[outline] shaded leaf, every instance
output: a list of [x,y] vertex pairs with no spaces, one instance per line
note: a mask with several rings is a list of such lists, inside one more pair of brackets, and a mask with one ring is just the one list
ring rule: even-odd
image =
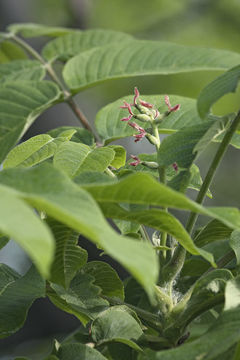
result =
[[87,274],[80,270],[80,271],[73,279],[70,284],[69,288],[66,291],[62,286],[55,284],[51,283],[51,288],[54,290],[55,294],[50,291],[49,290],[48,295],[54,304],[61,309],[74,315],[82,322],[84,326],[88,323],[90,319],[94,319],[97,315],[108,307],[108,302],[100,297],[101,290],[98,286],[94,285],[94,277]]
[[125,77],[144,75],[169,74],[201,70],[226,70],[239,64],[240,60],[240,55],[233,52],[215,49],[191,47],[164,42],[135,40],[128,43],[109,45],[86,51],[81,54],[77,55],[68,61],[63,71],[63,76],[66,83],[73,92],[77,92],[85,88],[107,80]]
[[44,164],[31,168],[25,169],[17,168],[7,169],[0,172],[0,183],[5,184],[15,189],[19,196],[31,203],[31,205],[82,234],[102,248],[105,252],[121,263],[141,284],[149,295],[153,295],[154,287],[158,272],[158,265],[156,255],[150,244],[144,243],[140,243],[136,240],[119,235],[108,225],[96,203],[88,193],[80,188],[61,172],[54,168],[49,164]]
[[55,253],[51,268],[51,272],[50,281],[63,286],[64,288],[68,288],[71,281],[75,275],[78,270],[86,264],[88,255],[86,250],[82,249],[78,244],[79,233],[66,226],[63,224],[52,219],[47,219],[47,223],[51,230],[56,241],[56,246]]
[[0,185],[0,196],[1,200],[0,215],[0,232],[14,239],[26,252],[30,258],[35,264],[41,274],[46,278],[49,274],[50,268],[54,252],[54,240],[51,233],[47,227],[38,217],[34,212],[25,202],[18,198],[13,190],[5,186]]
[[21,328],[24,323],[29,309],[35,299],[45,296],[45,282],[39,275],[33,266],[23,277],[17,279],[13,282],[9,284],[1,294],[0,297],[0,310],[1,314],[0,331],[0,339],[11,335]]
[[21,80],[30,81],[30,80],[35,81],[42,80],[45,75],[45,71],[46,72],[41,63],[35,60],[16,60],[5,64],[0,64],[0,82],[1,84],[6,82],[17,81],[23,81]]
[[110,297],[116,297],[124,301],[124,289],[123,284],[118,275],[116,271],[108,264],[104,262],[98,261],[91,261],[86,264],[83,269],[84,273],[91,275],[95,279],[94,282],[95,285],[101,288],[101,294]]
[[61,346],[59,350],[58,355],[59,360],[80,360],[78,359],[85,360],[106,360],[108,359],[101,354],[101,353],[94,349],[89,346],[82,344],[77,343],[73,344],[68,344]]
[[197,105],[198,110],[201,117],[205,118],[209,112],[213,104],[223,96],[228,93],[236,91],[237,86],[240,78],[240,65],[238,65],[218,77],[213,81],[206,86],[201,92],[198,98]]
[[16,34],[20,34],[22,37],[29,38],[43,36],[49,36],[53,37],[62,36],[69,33],[73,32],[74,30],[68,28],[60,27],[53,27],[45,25],[33,23],[16,23],[8,26],[7,29],[10,32],[16,35]]
[[70,130],[74,130],[76,131],[73,135],[71,139],[71,141],[75,142],[79,142],[90,146],[94,145],[94,138],[92,134],[87,130],[83,128],[70,126],[62,126],[53,129],[49,131],[48,132],[49,135],[55,138],[59,136],[63,131]]
[[88,171],[97,171],[101,172],[105,171],[108,166],[114,161],[115,154],[114,150],[108,147],[104,147],[92,149],[88,146],[84,144],[78,143],[71,142],[61,145],[58,149],[55,154],[53,161],[54,166],[59,169],[63,170],[69,177],[74,177],[83,172]]
[[0,235],[0,249],[1,249],[8,243],[9,239],[8,237]]
[[212,220],[194,237],[194,241],[196,245],[200,247],[204,246],[209,243],[220,240],[228,239],[232,233],[232,229],[227,226],[218,220]]
[[10,149],[16,144],[20,137],[24,134],[40,113],[41,113],[59,99],[61,93],[58,88],[54,83],[46,81],[38,82],[31,82],[15,81],[17,82],[4,84],[4,86],[0,90],[0,164],[5,157]]
[[15,281],[20,278],[20,275],[14,270],[8,266],[4,264],[0,264],[0,295],[5,289],[5,288]]
[[237,261],[237,265],[240,265],[240,233],[238,230],[234,230],[231,235],[229,244],[231,248],[232,248],[235,253]]
[[76,31],[65,36],[59,38],[47,43],[47,45],[43,48],[42,53],[44,57],[48,60],[59,59],[66,60],[78,54],[86,51],[93,48],[105,45],[112,43],[119,43],[131,40],[132,36],[127,34],[110,30],[90,29],[91,30],[80,31]]
[[47,159],[52,157],[57,150],[60,145],[66,141],[70,140],[75,131],[74,129],[72,130],[65,130],[65,132],[60,133],[57,138],[53,138],[49,135],[45,134],[38,135],[33,137],[22,143],[17,146],[9,152],[3,164],[3,168],[18,167],[30,167],[35,165]]
[[100,344],[107,342],[120,342],[125,344],[137,350],[141,350],[136,342],[143,334],[141,327],[138,323],[129,313],[125,311],[120,307],[114,306],[103,312],[94,320],[91,327],[92,331],[92,337],[94,341]]

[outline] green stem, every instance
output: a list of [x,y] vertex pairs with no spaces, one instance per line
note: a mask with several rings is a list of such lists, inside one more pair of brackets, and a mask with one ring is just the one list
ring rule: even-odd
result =
[[[240,111],[239,111],[234,119],[232,123],[226,132],[224,137],[221,143],[220,143],[219,147],[211,164],[208,171],[203,183],[197,197],[196,202],[200,204],[203,202],[204,198],[205,197],[209,187],[211,184],[216,171],[223,157],[232,138],[240,123]],[[186,230],[191,234],[192,231],[198,216],[198,214],[192,212],[189,217],[186,227]]]
[[[237,114],[232,123],[226,132],[224,137],[213,159],[208,171],[196,200],[197,203],[201,204],[205,196],[212,181],[216,171],[223,157],[232,138],[240,123],[240,109]],[[177,273],[179,273],[184,263],[181,259],[185,258],[186,250],[179,244],[175,251],[176,257],[175,261],[178,262],[179,257],[179,268]],[[195,223],[199,214],[191,212],[186,225],[186,230],[191,234]],[[167,270],[171,271],[171,263]]]
[[83,126],[85,128],[91,132],[94,136],[96,141],[100,142],[99,136],[98,135],[94,130],[83,113],[75,102],[72,96],[68,90],[57,75],[50,63],[46,62],[42,56],[33,48],[26,42],[17,36],[13,35],[11,37],[12,41],[13,40],[24,49],[34,58],[40,62],[44,67],[49,75],[55,83],[57,83],[63,92],[65,97],[65,102],[67,103],[74,113]]

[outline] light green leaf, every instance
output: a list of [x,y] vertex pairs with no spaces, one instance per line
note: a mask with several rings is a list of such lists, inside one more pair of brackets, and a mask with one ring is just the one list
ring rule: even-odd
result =
[[71,282],[70,286],[66,291],[62,286],[55,284],[51,283],[51,288],[54,290],[55,294],[49,291],[48,295],[54,304],[61,309],[74,315],[82,322],[84,326],[90,321],[88,320],[94,319],[97,315],[108,307],[108,302],[100,297],[101,289],[93,283],[95,278],[87,274],[80,270],[80,271],[74,278]]
[[98,261],[91,261],[86,264],[83,269],[84,273],[91,275],[95,279],[94,284],[102,289],[101,294],[110,297],[120,298],[118,299],[124,300],[124,289],[123,284],[115,270],[108,264],[104,262]]
[[233,230],[218,220],[212,220],[200,231],[194,239],[195,244],[200,247],[202,247],[209,243],[216,242],[214,241],[224,240],[229,238]]
[[51,60],[56,59],[66,60],[78,54],[86,51],[93,48],[110,44],[111,43],[120,43],[132,40],[132,36],[124,33],[109,30],[93,29],[82,31],[75,31],[75,32],[59,38],[47,43],[47,45],[42,49],[42,54],[47,60]]
[[154,286],[158,273],[158,265],[156,255],[150,244],[142,243],[127,237],[120,236],[108,225],[96,203],[88,193],[80,188],[61,172],[54,168],[49,164],[43,164],[32,168],[25,169],[17,168],[7,169],[0,172],[0,183],[4,184],[15,189],[20,196],[31,203],[37,209],[45,212],[50,216],[72,228],[79,232],[98,245],[107,253],[121,263],[141,284],[150,296],[153,294]]
[[0,185],[0,195],[1,199],[0,216],[0,232],[14,239],[26,252],[37,267],[40,273],[46,278],[49,274],[50,268],[54,252],[54,241],[51,233],[45,224],[41,221],[30,207],[20,199],[16,195],[14,191],[6,186]]
[[140,75],[172,74],[176,73],[203,70],[227,70],[232,67],[238,65],[240,61],[240,54],[228,51],[207,48],[189,47],[165,42],[133,40],[128,43],[109,45],[89,50],[78,55],[68,61],[63,71],[63,76],[66,83],[73,92],[77,92],[85,88],[107,80]]
[[1,84],[7,82],[22,80],[31,81],[29,80],[35,81],[42,80],[45,75],[45,70],[41,64],[41,63],[35,60],[16,60],[5,64],[0,64],[0,82]]
[[57,138],[53,138],[49,135],[45,134],[37,135],[22,143],[17,146],[9,152],[3,164],[3,168],[20,167],[30,167],[35,165],[47,159],[52,157],[57,150],[60,145],[65,142],[70,140],[75,131],[76,130],[65,130],[65,132],[60,133]]
[[[24,323],[29,309],[35,299],[45,296],[45,281],[41,278],[33,266],[23,277],[17,279],[13,282],[8,285],[0,295],[0,310],[1,314],[0,329],[0,339],[11,335],[21,328]],[[2,275],[2,270],[0,273],[0,278]]]
[[2,64],[10,62],[13,60],[22,60],[27,58],[26,54],[25,53],[22,49],[22,48],[15,44],[9,41],[2,41],[4,42],[0,42],[0,64]]
[[65,172],[69,177],[74,177],[83,172],[88,171],[97,171],[101,172],[105,171],[107,167],[111,164],[114,159],[115,155],[115,151],[108,147],[103,147],[92,149],[88,146],[84,144],[78,143],[70,142],[61,145],[56,152],[53,161],[54,166],[59,169]]
[[99,344],[110,342],[120,342],[128,345],[136,350],[141,350],[135,341],[137,341],[143,334],[142,330],[139,324],[129,313],[125,311],[120,307],[114,306],[103,312],[93,321],[91,329],[92,329],[92,336],[93,340]]
[[53,129],[49,131],[48,132],[49,135],[55,138],[59,136],[60,133],[67,130],[74,130],[76,131],[73,135],[71,139],[71,141],[75,142],[79,142],[90,146],[94,145],[94,138],[92,134],[87,130],[83,128],[70,126],[62,126]]
[[130,175],[116,183],[108,184],[83,186],[98,202],[143,204],[152,205],[189,210],[195,212],[218,219],[219,220],[232,229],[240,229],[240,214],[239,209],[227,207],[213,207],[207,208],[202,206],[191,200],[184,195],[158,182],[148,174],[142,173],[135,173],[137,174]]
[[16,81],[18,82],[4,84],[4,86],[0,90],[0,164],[11,148],[16,144],[20,137],[24,134],[40,113],[41,113],[58,100],[61,94],[59,89],[54,83],[46,81],[38,82],[30,82]]
[[85,360],[107,360],[107,358],[105,357],[99,352],[95,349],[94,349],[89,346],[82,344],[76,343],[74,344],[67,344],[60,347],[58,354],[58,358],[61,360],[80,360],[78,359]]
[[114,149],[115,154],[114,158],[110,165],[117,169],[124,166],[126,161],[126,152],[125,148],[119,145],[111,145],[106,148]]
[[81,173],[73,179],[76,184],[82,185],[97,184],[103,184],[117,182],[117,178],[111,177],[108,175],[104,173],[93,171],[88,171]]
[[45,25],[33,23],[15,23],[17,24],[12,24],[6,28],[8,31],[16,35],[16,34],[20,34],[22,37],[29,38],[43,36],[48,36],[53,37],[62,36],[69,33],[74,32],[74,30],[68,28],[60,27],[53,27]]
[[86,250],[82,249],[78,244],[79,233],[66,226],[63,224],[52,219],[47,219],[47,223],[51,230],[56,241],[56,245],[55,254],[52,264],[51,269],[50,281],[51,281],[64,287],[64,288],[68,288],[71,281],[75,275],[78,270],[86,264],[88,255]]
[[197,106],[199,113],[202,118],[205,118],[208,114],[213,104],[223,96],[228,93],[236,91],[237,86],[240,79],[240,65],[236,66],[218,77],[204,88],[201,92],[198,98]]
[[169,213],[156,209],[152,209],[141,211],[127,211],[118,205],[109,203],[101,203],[100,205],[102,210],[106,217],[107,217],[131,221],[151,227],[157,230],[163,231],[168,233],[174,237],[186,250],[193,254],[198,255],[200,254],[214,265],[214,260],[211,254],[204,250],[197,248],[193,242],[191,238],[183,226],[174,216]]
[[237,265],[240,265],[240,233],[238,230],[234,230],[231,235],[229,244],[231,248],[232,248],[235,253],[237,261]]

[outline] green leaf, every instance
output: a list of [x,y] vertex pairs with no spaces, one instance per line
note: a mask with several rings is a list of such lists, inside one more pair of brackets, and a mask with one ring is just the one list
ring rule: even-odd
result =
[[71,281],[75,275],[78,270],[86,264],[88,255],[86,250],[82,249],[78,244],[79,233],[66,226],[63,224],[52,219],[47,219],[47,223],[51,230],[56,241],[56,246],[54,259],[52,263],[51,270],[50,281],[51,281],[64,287],[64,288],[68,288]]
[[20,276],[16,271],[4,264],[0,264],[0,296],[5,290],[5,288],[15,281],[20,278]]
[[94,284],[94,277],[87,274],[80,270],[80,271],[74,278],[71,282],[70,286],[66,291],[62,286],[52,283],[51,286],[52,290],[54,290],[55,294],[49,290],[48,295],[53,303],[58,307],[63,310],[74,315],[82,322],[84,326],[88,323],[90,319],[94,319],[97,315],[108,307],[108,302],[100,297],[101,289]]
[[108,148],[113,149],[115,153],[115,156],[113,160],[110,165],[117,169],[124,166],[126,162],[126,152],[125,148],[119,145],[111,145],[106,148]]
[[99,184],[103,184],[117,182],[117,178],[111,177],[108,175],[104,173],[93,171],[88,171],[81,173],[78,175],[73,179],[75,183],[80,185]]
[[8,243],[9,239],[9,238],[5,236],[1,236],[0,234],[0,250]]
[[240,214],[239,209],[227,207],[212,207],[208,208],[201,206],[184,195],[158,182],[148,174],[142,173],[135,173],[137,174],[130,175],[117,183],[85,186],[83,187],[99,202],[139,204],[144,204],[189,210],[198,213],[215,218],[222,222],[229,227],[236,230],[240,228]]
[[227,282],[226,288],[225,291],[225,301],[224,310],[230,310],[236,308],[240,306],[240,278],[238,275],[238,277]]
[[61,145],[56,152],[53,161],[54,166],[59,169],[65,172],[69,177],[74,177],[83,172],[88,171],[97,171],[101,172],[105,171],[108,166],[114,161],[115,154],[114,150],[108,147],[103,147],[92,149],[88,146],[84,144],[78,143],[70,142]]
[[16,196],[17,194],[11,189],[5,186],[0,185],[0,195],[1,199],[0,216],[0,232],[14,239],[26,252],[37,267],[40,273],[46,278],[49,274],[50,268],[54,252],[54,241],[51,233],[47,227],[27,204]]
[[78,54],[86,51],[93,48],[110,44],[111,43],[120,43],[128,41],[133,39],[132,36],[124,33],[109,30],[93,29],[82,31],[76,31],[65,36],[59,38],[47,43],[47,45],[42,49],[42,54],[47,60],[51,60],[56,59],[66,60]]
[[93,340],[99,344],[102,344],[108,342],[120,342],[125,344],[137,350],[141,350],[136,342],[143,334],[142,330],[139,324],[129,313],[125,311],[120,307],[114,306],[103,312],[93,321],[91,329],[92,329],[92,336]]
[[118,299],[124,300],[124,289],[123,284],[115,270],[108,264],[104,262],[98,261],[91,261],[84,266],[83,271],[87,274],[91,275],[95,279],[94,284],[102,289],[101,294],[110,297],[120,298]]
[[15,23],[17,24],[12,24],[6,28],[8,31],[16,35],[16,34],[20,34],[22,37],[29,38],[43,36],[48,36],[53,37],[62,36],[69,33],[74,32],[74,30],[68,28],[60,27],[53,27],[40,24],[32,23]]
[[221,50],[205,48],[189,47],[165,42],[133,40],[128,43],[109,45],[89,50],[78,55],[68,61],[63,71],[63,76],[66,83],[73,92],[77,92],[85,88],[107,80],[140,75],[172,74],[176,73],[203,70],[227,70],[232,67],[238,65],[240,61],[240,55],[237,53]]
[[197,106],[199,113],[202,118],[205,118],[209,112],[213,104],[223,96],[228,93],[236,91],[238,83],[240,79],[240,65],[238,65],[218,77],[204,88],[201,92],[198,98]]
[[214,265],[214,260],[211,254],[204,250],[197,248],[193,242],[190,236],[185,229],[181,223],[171,214],[161,210],[156,209],[152,209],[141,211],[127,211],[118,205],[109,203],[101,203],[100,205],[102,210],[106,217],[114,218],[131,221],[151,227],[157,230],[163,231],[168,233],[174,237],[186,250],[193,254],[197,255],[201,255],[209,261]]
[[[23,277],[17,279],[9,284],[0,295],[0,310],[1,314],[0,331],[0,339],[11,335],[21,328],[24,323],[29,309],[35,299],[45,296],[45,283],[43,279],[42,279],[33,266]],[[2,277],[2,270],[0,273],[0,277]]]
[[65,132],[60,133],[57,138],[53,138],[49,135],[45,134],[38,135],[31,138],[17,146],[9,152],[3,164],[3,168],[20,167],[30,167],[35,165],[47,159],[52,157],[57,150],[60,145],[65,142],[70,140],[75,131],[76,130],[65,130]]
[[140,243],[136,240],[119,235],[108,225],[96,203],[88,193],[72,182],[69,178],[49,164],[42,164],[35,167],[26,169],[18,168],[7,169],[0,172],[0,183],[4,184],[15,189],[19,195],[40,211],[44,211],[50,216],[72,228],[88,238],[99,246],[107,253],[118,261],[138,280],[150,296],[154,293],[154,284],[158,275],[158,265],[156,255],[150,244],[144,243]]
[[24,81],[35,81],[42,80],[44,77],[46,72],[44,68],[41,63],[35,60],[16,60],[5,64],[0,64],[0,83],[2,84],[6,82],[26,80]]
[[221,240],[228,239],[232,233],[232,229],[227,226],[218,220],[212,220],[194,237],[194,241],[197,246],[202,247],[209,243],[210,243]]
[[234,231],[233,231],[231,235],[229,244],[231,248],[232,248],[235,253],[237,261],[237,265],[240,265],[240,232],[236,230]]
[[59,136],[63,131],[70,130],[74,130],[76,131],[73,135],[71,139],[71,141],[79,143],[78,142],[91,146],[94,145],[94,138],[92,134],[87,130],[83,128],[70,126],[62,126],[53,129],[49,131],[48,132],[49,135],[55,138]]
[[[200,190],[203,182],[201,176],[199,168],[194,164],[189,168],[191,176],[189,181],[188,188],[198,191]],[[212,195],[210,190],[208,189],[207,193],[205,194],[210,198],[212,198]]]
[[169,136],[163,140],[158,152],[158,163],[160,167],[166,167],[174,163],[176,163],[181,168],[186,169],[183,170],[169,182],[169,186],[182,192],[186,190],[192,177],[190,170],[190,168],[197,156],[212,140],[222,129],[222,120],[218,120],[216,121],[207,121],[200,125],[196,125],[186,128],[181,129],[176,133]]
[[9,41],[2,41],[4,42],[0,42],[0,64],[2,64],[10,62],[14,60],[22,60],[27,58],[26,54],[25,53],[22,49],[22,48],[17,45],[12,43]]
[[61,360],[80,360],[78,359],[85,360],[107,360],[107,358],[105,357],[99,352],[95,349],[94,349],[89,346],[82,344],[76,343],[74,344],[67,344],[60,347],[58,354],[58,358]]
[[20,137],[24,134],[40,113],[41,113],[59,99],[61,93],[58,88],[54,83],[46,81],[36,82],[31,82],[15,81],[17,82],[4,84],[4,85],[0,90],[0,164],[11,148],[16,144]]

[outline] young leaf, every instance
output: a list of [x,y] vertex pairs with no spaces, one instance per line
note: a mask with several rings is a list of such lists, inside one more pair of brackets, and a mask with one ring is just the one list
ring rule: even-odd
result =
[[132,76],[145,75],[168,74],[201,70],[226,70],[239,64],[240,60],[240,54],[228,51],[215,49],[191,47],[164,42],[133,40],[128,43],[108,45],[90,50],[77,55],[68,61],[63,71],[63,76],[66,83],[74,93],[75,93],[85,88],[107,80]]
[[42,49],[42,54],[47,60],[51,60],[56,59],[66,60],[78,54],[86,51],[93,48],[110,44],[111,43],[120,43],[128,41],[134,39],[131,35],[119,32],[109,30],[93,29],[82,31],[76,31],[47,43],[47,45]]
[[71,282],[70,286],[66,291],[62,286],[55,284],[51,283],[51,289],[54,290],[55,294],[49,290],[48,295],[53,303],[58,307],[63,310],[74,315],[82,322],[84,326],[88,323],[90,319],[94,319],[97,315],[108,307],[108,302],[99,296],[101,289],[94,284],[94,277],[84,273],[85,272],[80,271],[74,278]]
[[104,262],[98,261],[91,261],[86,264],[83,269],[84,273],[91,275],[95,279],[94,282],[95,285],[101,288],[101,294],[110,297],[120,298],[118,299],[124,300],[124,289],[123,284],[115,270],[108,264]]
[[79,233],[66,226],[63,224],[52,219],[47,219],[47,223],[51,230],[56,241],[56,245],[55,254],[52,264],[51,269],[50,281],[51,281],[64,287],[64,288],[68,288],[72,279],[75,275],[78,270],[86,264],[88,255],[86,250],[77,245],[79,236]]
[[75,343],[74,344],[70,344],[62,345],[59,350],[58,355],[59,360],[79,360],[77,359],[86,360],[107,360],[107,358],[103,356],[100,352],[95,349],[94,349],[89,346],[83,344]]
[[54,168],[49,164],[42,164],[35,167],[26,169],[17,168],[7,169],[0,172],[0,183],[4,183],[16,190],[18,194],[36,208],[47,213],[50,216],[81,233],[99,246],[107,253],[121,263],[140,283],[149,295],[153,295],[154,287],[158,272],[158,265],[156,255],[150,244],[144,243],[140,243],[136,240],[118,235],[108,224],[104,218],[97,204],[87,192],[80,188],[61,172]]
[[136,342],[143,334],[142,330],[139,324],[129,313],[125,311],[120,307],[114,306],[103,312],[93,321],[91,329],[92,329],[92,336],[93,340],[99,344],[102,344],[108,342],[120,342],[126,344],[136,350],[141,350]]
[[125,148],[119,145],[111,145],[106,148],[114,149],[115,154],[114,158],[110,165],[111,166],[117,169],[118,169],[124,166],[126,161],[126,152]]
[[22,50],[22,48],[15,44],[9,41],[2,41],[4,42],[0,42],[0,64],[2,64],[10,62],[13,60],[20,60],[27,59],[26,53]]
[[0,185],[0,196],[1,200],[0,215],[0,231],[9,237],[14,239],[26,252],[30,258],[35,264],[41,274],[46,278],[49,274],[50,268],[54,252],[54,240],[51,233],[48,228],[37,216],[34,212],[25,202],[18,198],[13,190],[5,186]]
[[15,81],[17,82],[4,84],[4,85],[0,90],[0,164],[11,148],[16,144],[19,139],[27,130],[32,123],[33,123],[37,116],[58,100],[61,94],[58,88],[54,83],[46,81],[37,82]]
[[2,84],[6,82],[17,81],[23,81],[21,80],[30,81],[30,80],[35,81],[42,80],[44,77],[46,72],[41,63],[35,60],[17,60],[4,64],[0,64],[0,83]]
[[55,138],[59,136],[63,131],[70,130],[75,130],[75,132],[72,137],[71,140],[71,141],[85,144],[89,146],[93,146],[94,144],[94,138],[92,134],[87,130],[83,128],[70,126],[62,126],[53,129],[49,131],[48,132],[49,135]]
[[65,132],[60,133],[57,138],[53,138],[49,135],[45,134],[35,136],[17,146],[9,152],[3,164],[3,168],[18,167],[30,167],[35,165],[47,159],[52,157],[57,150],[60,145],[65,142],[70,140],[75,131],[76,130],[65,130]]
[[[23,277],[18,278],[7,286],[0,295],[0,310],[1,314],[0,329],[0,339],[11,335],[21,328],[25,321],[27,313],[34,300],[40,297],[45,297],[45,281],[41,278],[33,266]],[[0,268],[0,279],[2,276],[2,272]]]
[[45,36],[55,37],[62,36],[69,33],[74,32],[74,30],[62,27],[53,27],[40,24],[32,23],[15,23],[17,24],[12,24],[7,27],[8,31],[14,34],[19,34],[23,37],[28,38],[36,37]]
[[239,66],[234,67],[218,77],[204,88],[201,92],[198,98],[197,107],[201,118],[205,118],[209,112],[213,104],[223,96],[228,93],[236,91],[237,86],[240,78],[240,64]]
[[109,147],[104,147],[92,149],[88,146],[84,144],[78,143],[71,142],[63,144],[59,147],[54,156],[53,163],[56,168],[60,169],[66,173],[69,177],[74,177],[85,171],[97,171],[101,172],[105,171],[108,166],[114,161],[115,155],[115,151]]

